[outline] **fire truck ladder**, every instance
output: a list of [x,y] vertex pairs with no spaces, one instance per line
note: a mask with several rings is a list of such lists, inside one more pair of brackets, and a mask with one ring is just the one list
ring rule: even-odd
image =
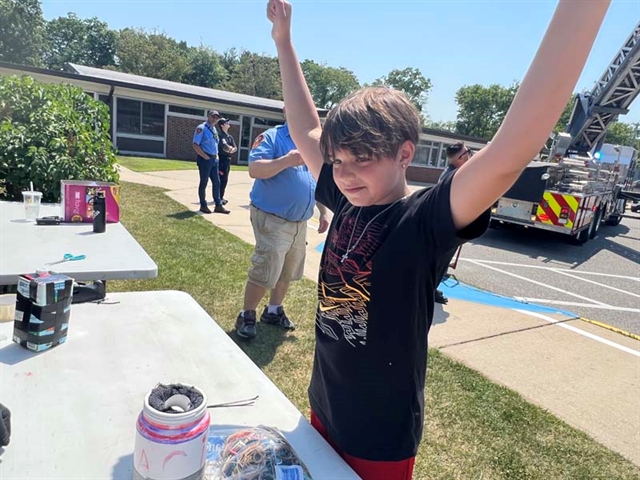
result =
[[572,138],[569,150],[574,151],[580,154],[585,154],[601,147],[608,129],[617,119],[619,115],[628,114],[629,107],[640,92],[640,22],[639,22],[612,61],[598,82],[590,92],[578,94],[569,124],[566,130]]

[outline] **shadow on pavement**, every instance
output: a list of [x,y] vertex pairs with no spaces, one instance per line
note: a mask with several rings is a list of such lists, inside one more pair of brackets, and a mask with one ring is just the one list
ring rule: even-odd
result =
[[626,225],[611,226],[603,225],[600,229],[597,237],[581,246],[572,245],[566,236],[535,229],[527,229],[515,226],[500,225],[500,227],[487,231],[485,235],[472,243],[521,254],[546,263],[555,261],[569,264],[576,268],[603,250],[607,250],[640,265],[640,252],[620,244],[611,239],[623,236],[631,231]]

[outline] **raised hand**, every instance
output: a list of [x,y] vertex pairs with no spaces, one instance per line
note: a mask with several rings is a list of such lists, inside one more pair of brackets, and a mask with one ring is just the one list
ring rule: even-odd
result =
[[283,0],[269,0],[267,6],[267,18],[273,23],[272,32],[272,38],[276,43],[287,42],[291,40],[291,16],[292,8],[290,2]]

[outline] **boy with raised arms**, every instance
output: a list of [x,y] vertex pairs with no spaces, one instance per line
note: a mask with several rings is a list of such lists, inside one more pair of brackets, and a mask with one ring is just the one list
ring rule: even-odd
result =
[[383,87],[366,88],[351,94],[330,111],[322,128],[291,40],[291,5],[283,0],[268,0],[267,17],[273,24],[272,35],[277,48],[290,133],[308,168],[317,180],[316,199],[335,212],[322,257],[318,281],[319,302],[316,317],[316,344],[310,388],[311,423],[364,480],[403,480],[412,478],[414,459],[422,436],[428,334],[434,310],[434,293],[451,252],[464,242],[482,235],[489,224],[489,207],[509,189],[551,133],[576,84],[609,5],[610,0],[560,0],[537,53],[502,124],[489,145],[430,190],[419,190],[412,194],[407,185],[405,172],[412,160],[419,139],[420,127],[418,112],[404,94]]

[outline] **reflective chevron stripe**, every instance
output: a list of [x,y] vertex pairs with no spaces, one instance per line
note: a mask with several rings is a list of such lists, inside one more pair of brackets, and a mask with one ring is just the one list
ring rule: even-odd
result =
[[[575,222],[579,205],[579,200],[571,195],[566,195],[544,191],[543,200],[538,207],[536,215],[538,221],[547,224],[561,226],[571,229]],[[563,209],[566,209],[568,215],[565,223],[561,223],[561,213]]]

